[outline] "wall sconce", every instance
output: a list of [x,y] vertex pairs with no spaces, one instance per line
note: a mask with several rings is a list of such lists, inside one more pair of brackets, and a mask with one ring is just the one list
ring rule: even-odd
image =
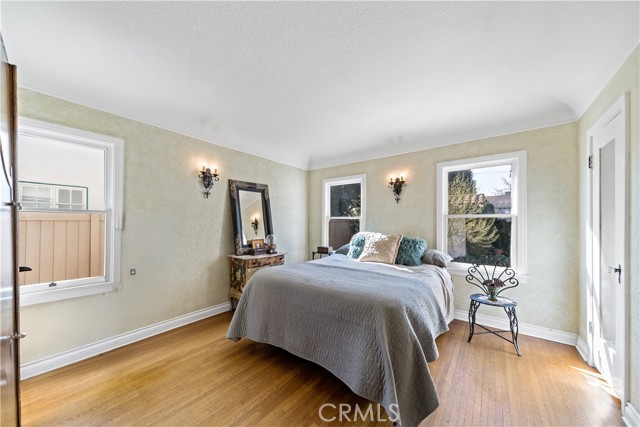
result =
[[389,183],[388,188],[390,188],[394,194],[396,203],[399,203],[400,197],[402,190],[403,187],[406,187],[406,183],[403,176],[399,177],[401,178],[396,177],[395,180],[391,176]]
[[254,230],[254,231],[256,235],[258,234],[258,230],[259,222],[257,217],[253,217],[255,218],[251,221],[251,225]]
[[199,173],[199,177],[202,179],[202,183],[205,189],[204,194],[205,198],[208,198],[211,190],[213,187],[215,181],[219,181],[218,173],[217,168],[214,168],[214,172],[212,173],[210,168],[206,168],[206,163],[203,163],[202,169]]

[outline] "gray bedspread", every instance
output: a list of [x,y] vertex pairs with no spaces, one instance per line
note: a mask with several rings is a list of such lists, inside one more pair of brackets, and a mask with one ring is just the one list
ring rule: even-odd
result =
[[341,380],[357,394],[384,406],[390,419],[405,426],[415,426],[439,405],[437,393],[427,363],[438,359],[435,338],[446,331],[453,316],[452,280],[446,270],[425,264],[419,267],[406,267],[372,263],[360,263],[342,255],[333,255],[316,261],[264,269],[257,272],[246,285],[227,333],[227,338],[236,341],[243,337],[280,347],[294,354],[323,366]]

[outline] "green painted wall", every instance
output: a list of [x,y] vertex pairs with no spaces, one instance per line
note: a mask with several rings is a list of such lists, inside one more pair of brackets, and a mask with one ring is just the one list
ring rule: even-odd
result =
[[[436,203],[437,163],[455,160],[525,150],[528,158],[527,195],[528,216],[527,220],[528,280],[508,294],[519,302],[518,313],[520,322],[571,333],[577,332],[578,316],[578,270],[567,266],[577,266],[579,257],[578,216],[578,166],[577,125],[571,124],[558,126],[426,150],[368,161],[311,171],[309,182],[309,250],[321,244],[322,216],[321,196],[323,179],[365,173],[367,177],[366,199],[367,203],[366,230],[387,233],[397,232],[426,239],[429,247],[436,247],[437,220]],[[460,276],[454,276],[456,309],[468,311],[469,303],[468,296],[476,290]],[[396,203],[387,185],[388,178],[403,173],[408,186],[403,190],[400,203]],[[504,317],[504,313],[486,307],[482,314]]]
[[[299,262],[305,260],[307,245],[307,180],[308,172],[93,109],[24,89],[19,92],[19,115],[48,122],[121,138],[125,140],[124,194],[124,228],[122,234],[122,291],[113,293],[23,307],[21,311],[22,330],[29,336],[22,343],[22,363],[30,362],[228,301],[227,294],[229,279],[227,255],[234,253],[228,179],[234,179],[269,184],[274,229],[280,249],[287,252],[287,262]],[[203,197],[197,173],[203,161],[218,167],[222,179],[214,187],[208,200]],[[137,276],[128,275],[129,268],[137,268]]]

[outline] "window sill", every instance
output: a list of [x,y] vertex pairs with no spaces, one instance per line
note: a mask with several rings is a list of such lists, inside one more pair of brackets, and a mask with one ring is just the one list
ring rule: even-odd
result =
[[[467,268],[455,266],[448,266],[447,271],[453,276],[466,277],[468,273]],[[530,278],[529,275],[516,272],[515,278],[521,283],[526,284]]]
[[20,298],[20,305],[21,307],[56,301],[69,299],[93,295],[110,293],[116,291],[120,288],[119,283],[111,282],[106,283],[94,284],[55,289],[49,289],[44,291],[36,292],[21,293]]

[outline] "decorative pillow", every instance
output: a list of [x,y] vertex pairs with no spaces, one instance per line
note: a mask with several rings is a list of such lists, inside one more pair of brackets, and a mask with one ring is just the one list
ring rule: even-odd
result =
[[366,236],[374,234],[381,235],[380,233],[366,232],[357,232],[352,238],[350,242],[349,252],[346,255],[354,259],[358,259],[360,257],[365,244]]
[[418,266],[422,264],[422,258],[427,248],[426,241],[423,239],[403,237],[400,243],[397,256],[394,264],[400,264],[410,266]]
[[382,263],[393,264],[395,261],[402,236],[402,234],[395,234],[387,236],[377,233],[373,233],[366,236],[365,243],[362,253],[358,260],[362,262],[378,262]]
[[448,264],[453,258],[449,255],[441,251],[433,249],[428,249],[422,258],[422,262],[426,264],[430,264],[438,266],[444,268],[446,268]]
[[349,255],[348,254],[348,253],[350,249],[350,245],[349,243],[342,246],[338,249],[333,252],[335,254]]

